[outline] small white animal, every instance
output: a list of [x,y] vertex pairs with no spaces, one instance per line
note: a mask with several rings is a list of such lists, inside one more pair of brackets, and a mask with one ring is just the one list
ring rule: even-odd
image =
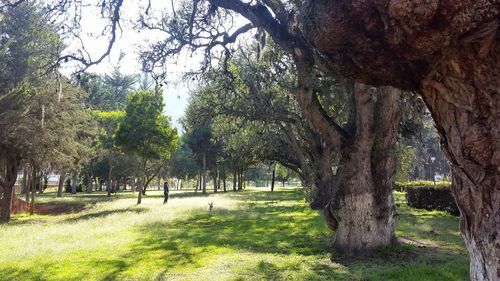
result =
[[208,203],[209,207],[209,212],[211,212],[213,208],[213,202],[209,202],[211,203]]

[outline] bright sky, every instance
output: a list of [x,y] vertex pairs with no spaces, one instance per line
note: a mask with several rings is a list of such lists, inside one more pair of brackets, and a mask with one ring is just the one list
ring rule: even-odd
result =
[[[132,22],[138,18],[138,10],[144,10],[147,1],[124,1],[121,17],[122,21],[121,28],[111,53],[103,62],[98,65],[90,67],[87,71],[102,74],[111,72],[114,66],[119,65],[122,73],[127,74],[140,74],[141,68],[138,59],[137,51],[147,46],[148,42],[154,42],[166,35],[157,32],[149,31],[136,32],[132,27]],[[187,105],[189,95],[189,91],[193,89],[195,85],[189,82],[180,82],[180,78],[182,74],[199,66],[200,58],[191,57],[186,54],[181,54],[176,64],[167,65],[167,75],[166,79],[169,85],[163,87],[164,91],[164,101],[165,103],[164,114],[172,117],[173,125],[178,128],[179,133],[182,133],[182,128],[178,121],[182,117]],[[86,51],[91,54],[93,61],[101,56],[106,49],[108,44],[108,38],[99,36],[102,32],[103,25],[107,24],[100,19],[98,10],[88,11],[82,15],[82,26],[83,30],[80,36],[83,39]],[[171,12],[171,1],[159,0],[151,0],[151,15],[157,15]],[[63,70],[64,73],[70,73],[74,67],[69,62]],[[69,49],[79,48],[80,46],[78,41],[73,41]],[[242,25],[247,21],[242,18],[236,17],[237,25]],[[122,60],[119,59],[122,53]]]
[[[122,9],[122,17],[125,21],[121,25],[122,30],[118,32],[116,41],[109,57],[105,58],[100,64],[91,67],[86,71],[101,74],[112,72],[114,66],[120,65],[121,72],[125,74],[141,74],[141,67],[138,61],[137,51],[151,41],[160,38],[160,34],[149,32],[136,32],[129,21],[137,18],[138,5],[136,1],[124,1],[124,5]],[[163,87],[164,91],[164,101],[165,103],[164,114],[172,117],[173,125],[178,128],[179,133],[182,133],[182,128],[178,121],[183,115],[186,106],[189,94],[189,89],[195,86],[179,82],[180,75],[194,65],[188,65],[187,59],[182,59],[183,62],[175,66],[169,66],[167,79],[169,85]],[[106,37],[99,38],[98,34],[101,34],[104,23],[97,15],[96,11],[83,14],[82,21],[82,25],[83,31],[80,35],[85,43],[85,48],[95,61],[106,49],[108,42]],[[171,1],[152,0],[153,8],[164,11],[169,11],[170,7],[165,5]],[[70,63],[63,67],[63,73],[69,74],[75,68]],[[79,47],[78,42],[74,41],[73,43],[68,43],[70,46]],[[119,57],[123,53],[122,61],[119,61]]]

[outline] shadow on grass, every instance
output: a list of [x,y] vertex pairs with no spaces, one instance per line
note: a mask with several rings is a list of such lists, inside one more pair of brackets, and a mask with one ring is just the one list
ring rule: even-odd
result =
[[146,208],[141,208],[133,207],[135,208],[130,208],[111,210],[99,211],[101,212],[88,213],[81,215],[65,219],[61,222],[67,223],[68,222],[78,222],[91,219],[104,217],[110,215],[128,213],[133,213],[137,214],[142,213],[149,210]]
[[[304,204],[302,190],[283,190],[278,192],[258,191],[227,193],[227,196],[241,202],[241,208],[234,210],[219,209],[216,203],[214,212],[195,212],[189,218],[168,222],[151,222],[135,227],[139,238],[120,256],[104,256],[100,259],[89,259],[81,262],[90,268],[98,268],[104,274],[98,279],[107,280],[140,279],[129,275],[144,271],[153,275],[140,278],[151,280],[177,279],[188,278],[199,269],[208,266],[213,272],[230,273],[238,280],[467,280],[468,260],[463,254],[444,248],[421,248],[405,245],[393,248],[382,249],[369,259],[334,259],[335,263],[328,262],[328,249],[332,240],[332,233],[326,228],[322,216]],[[434,241],[453,242],[459,235],[454,231],[456,219],[402,208],[398,217],[398,230],[408,236],[429,232],[430,227],[436,234],[429,234]],[[145,211],[134,208],[85,214],[69,219],[73,221],[83,220],[119,213]],[[31,276],[29,271],[19,273],[7,270],[1,270],[0,275],[5,273],[13,280],[24,280],[23,276]],[[206,193],[178,193],[178,198],[211,195]],[[225,254],[237,256],[241,254],[247,256],[236,262],[227,260]],[[217,260],[218,256],[225,257],[223,261]],[[301,275],[292,275],[298,271]],[[454,238],[446,238],[447,234]],[[457,247],[463,247],[457,242]]]

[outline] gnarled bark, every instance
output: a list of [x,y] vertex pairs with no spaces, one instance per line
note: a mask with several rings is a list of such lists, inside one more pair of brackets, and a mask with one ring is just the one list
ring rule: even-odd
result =
[[320,165],[324,170],[319,173],[324,177],[318,182],[325,181],[326,186],[318,186],[329,202],[325,212],[327,225],[335,231],[334,248],[339,252],[351,255],[358,255],[368,253],[378,247],[391,245],[396,243],[392,189],[393,177],[395,173],[396,156],[395,152],[400,114],[399,90],[392,88],[383,88],[377,92],[375,88],[357,83],[354,90],[354,99],[353,122],[354,132],[332,125],[332,121],[314,102],[314,93],[312,81],[312,68],[304,50],[298,50],[296,54],[296,61],[299,74],[299,92],[298,101],[304,113],[318,131],[326,138],[327,146],[337,149],[341,155],[337,176],[337,182],[333,183],[331,168],[331,156],[320,160]]
[[431,71],[422,82],[421,87],[422,95],[430,110],[437,125],[442,147],[451,163],[453,175],[453,193],[461,213],[460,228],[470,255],[470,271],[472,280],[500,280],[500,82],[500,51],[499,36],[492,42],[486,37],[476,41],[464,40],[459,48],[446,51],[433,67]]
[[356,108],[356,135],[344,144],[338,171],[338,187],[326,210],[327,222],[330,227],[336,228],[334,247],[337,251],[349,254],[356,254],[368,252],[378,247],[391,245],[396,243],[394,215],[395,211],[392,194],[393,177],[395,173],[396,155],[395,150],[397,138],[397,128],[400,120],[399,99],[399,91],[392,88],[382,88],[376,95],[375,90],[361,84],[356,84],[355,90]]

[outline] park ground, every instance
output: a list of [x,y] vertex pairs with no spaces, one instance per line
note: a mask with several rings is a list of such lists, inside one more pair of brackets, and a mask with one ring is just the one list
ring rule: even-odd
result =
[[[296,188],[283,188],[273,192],[261,188],[242,191],[203,195],[199,193],[173,191],[168,205],[163,205],[160,191],[149,191],[141,205],[135,205],[136,199],[132,193],[123,193],[108,197],[102,193],[67,195],[63,198],[56,198],[54,193],[43,194],[38,200],[59,207],[45,214],[14,216],[12,223],[0,226],[0,280],[420,280],[468,280],[468,256],[458,231],[458,218],[441,212],[411,209],[406,206],[403,193],[396,193],[397,217],[397,234],[402,242],[399,246],[377,250],[372,256],[359,259],[337,256],[329,251],[333,234],[325,226],[321,212],[311,210],[304,200],[303,190]],[[210,201],[214,206],[213,212],[207,211]]]

